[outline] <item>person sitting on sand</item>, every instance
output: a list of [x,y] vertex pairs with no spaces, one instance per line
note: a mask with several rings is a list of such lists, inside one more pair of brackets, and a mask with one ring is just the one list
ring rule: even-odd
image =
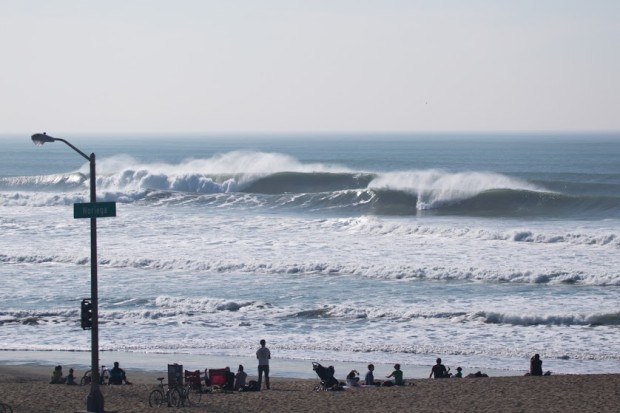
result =
[[69,373],[66,378],[66,384],[69,385],[77,385],[77,382],[75,381],[74,370],[75,369],[71,368],[69,369]]
[[124,384],[123,383],[123,382],[128,385],[132,385],[131,384],[127,379],[125,371],[119,366],[119,362],[114,362],[114,366],[110,371],[110,373],[109,384],[118,385]]
[[234,389],[237,390],[244,388],[246,385],[247,373],[244,372],[244,368],[241,364],[238,366],[238,370],[235,376],[235,382]]
[[460,366],[456,368],[457,372],[453,377],[456,378],[462,378],[463,376],[462,372],[462,368]]
[[234,390],[235,388],[235,377],[236,377],[235,373],[234,373],[230,371],[230,367],[226,366],[225,369],[226,384],[223,386],[223,390]]
[[368,372],[366,373],[365,380],[365,385],[370,386],[374,385],[376,386],[382,384],[378,381],[374,381],[374,370],[375,368],[373,364],[369,364],[368,367]]
[[400,364],[395,364],[394,367],[394,371],[389,375],[385,377],[389,378],[394,377],[394,385],[399,385],[401,386],[405,384],[404,380],[403,379],[403,373],[400,369]]
[[346,380],[347,386],[352,387],[359,387],[359,374],[357,370],[351,370],[349,374],[347,375]]
[[63,384],[67,381],[65,377],[63,377],[62,367],[61,365],[57,365],[54,369],[51,379],[50,384]]
[[435,379],[448,378],[451,376],[448,369],[442,364],[442,362],[441,358],[437,358],[436,361],[436,365],[433,366],[431,372],[429,376],[429,379],[433,377],[433,375]]
[[539,354],[535,354],[530,360],[530,375],[535,376],[542,376],[543,374],[542,365],[542,361],[540,358]]

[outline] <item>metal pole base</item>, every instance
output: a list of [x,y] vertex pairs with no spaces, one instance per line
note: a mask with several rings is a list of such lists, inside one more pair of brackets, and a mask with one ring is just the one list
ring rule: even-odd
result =
[[[102,394],[97,385],[96,387],[94,382],[92,383],[90,391],[87,397],[86,404],[86,408],[91,412],[104,412],[104,399]],[[99,379],[96,376],[95,379]]]
[[[72,413],[101,413],[99,412],[92,412],[89,410],[76,410],[76,411]],[[118,410],[104,410],[103,413],[118,413]]]

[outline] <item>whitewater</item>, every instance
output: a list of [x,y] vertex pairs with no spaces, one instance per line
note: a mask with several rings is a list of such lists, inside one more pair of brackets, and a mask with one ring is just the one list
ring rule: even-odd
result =
[[[63,136],[85,152],[97,154],[97,200],[117,202],[117,217],[98,219],[98,252],[101,330],[100,347],[111,356],[138,354],[143,364],[149,355],[163,355],[169,360],[215,356],[235,361],[252,355],[259,339],[266,338],[273,354],[284,360],[330,363],[400,363],[413,369],[428,366],[439,356],[450,365],[520,374],[527,369],[530,355],[540,352],[546,368],[559,373],[620,372],[620,163],[620,136],[612,135],[454,135],[240,136],[81,137]],[[34,148],[28,137],[5,136],[0,161],[0,298],[0,351],[10,361],[30,352],[53,364],[56,358],[90,351],[90,335],[79,327],[79,303],[90,291],[90,244],[88,220],[73,219],[73,204],[89,200],[89,168],[78,155],[59,142]]]

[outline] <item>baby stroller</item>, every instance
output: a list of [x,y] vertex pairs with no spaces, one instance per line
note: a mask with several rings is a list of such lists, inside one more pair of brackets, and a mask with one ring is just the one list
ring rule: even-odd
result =
[[316,391],[320,391],[335,390],[340,387],[338,380],[335,379],[334,374],[335,372],[333,366],[325,367],[318,363],[313,361],[313,369],[321,380],[319,384],[313,389]]

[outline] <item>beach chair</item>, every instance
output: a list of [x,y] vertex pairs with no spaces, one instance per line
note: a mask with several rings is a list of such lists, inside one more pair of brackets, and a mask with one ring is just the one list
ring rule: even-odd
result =
[[200,370],[191,371],[185,370],[184,373],[184,377],[185,385],[190,387],[193,391],[202,392],[202,384]]
[[[208,369],[208,375],[211,388],[212,391],[232,391],[234,388],[234,374],[225,368],[219,369]],[[232,383],[230,382],[232,377]]]

